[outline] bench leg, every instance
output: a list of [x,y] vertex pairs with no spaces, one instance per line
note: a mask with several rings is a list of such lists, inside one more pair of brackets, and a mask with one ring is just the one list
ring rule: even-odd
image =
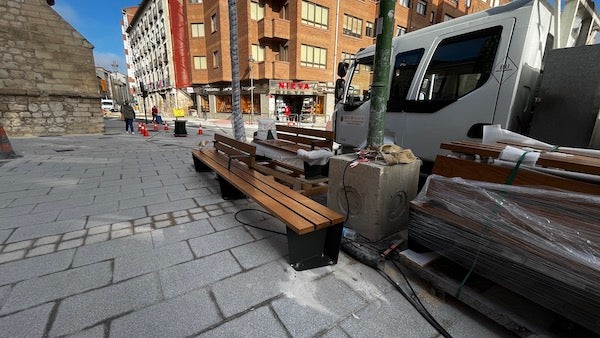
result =
[[219,186],[220,184],[221,195],[224,200],[233,200],[247,198],[247,196],[245,195],[239,190],[234,186],[220,176],[218,175]]
[[287,233],[289,256],[290,264],[295,270],[300,271],[329,265],[333,265],[337,263],[341,240],[343,224],[328,227],[324,229],[317,230],[307,234],[299,235],[294,231],[287,227]]
[[193,156],[194,167],[196,172],[205,172],[212,171],[210,168],[197,158]]

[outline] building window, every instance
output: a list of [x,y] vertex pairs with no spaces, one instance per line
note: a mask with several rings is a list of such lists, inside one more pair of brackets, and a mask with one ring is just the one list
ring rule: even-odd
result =
[[369,37],[375,37],[374,23],[372,22],[367,21],[366,24],[365,35]]
[[417,13],[421,15],[425,15],[427,7],[427,2],[423,0],[419,0],[417,3],[417,7],[416,9]]
[[265,48],[264,46],[256,45],[253,44],[252,46],[251,55],[255,62],[261,62],[265,60]]
[[362,19],[357,18],[349,15],[344,14],[343,30],[343,34],[351,36],[360,38],[362,35]]
[[214,51],[212,55],[213,63],[213,68],[218,68],[220,64],[220,58],[219,53],[218,51]]
[[192,33],[192,37],[196,38],[199,37],[203,37],[205,36],[204,29],[204,24],[202,23],[192,23],[191,25]]
[[250,16],[252,20],[260,20],[264,18],[264,1],[256,2],[252,1],[251,3],[250,1]]
[[395,36],[400,36],[405,34],[406,32],[406,28],[400,26],[396,26],[396,32]]
[[[346,52],[342,52],[342,62],[346,62],[350,64],[355,58],[355,54],[353,54]],[[357,67],[355,71],[355,73],[359,73],[359,67]]]
[[194,69],[207,69],[207,61],[206,56],[194,56],[193,60],[194,62]]
[[191,5],[192,4],[196,4],[201,3],[204,1],[202,0],[190,0]]
[[434,23],[435,16],[435,12],[433,11],[431,11],[430,18],[430,23]]
[[327,61],[327,50],[323,48],[312,46],[302,44],[301,47],[301,56],[300,61],[302,66],[325,69]]
[[306,1],[302,1],[302,23],[316,27],[327,29],[328,27],[328,8],[320,6],[316,4]]
[[211,32],[213,33],[217,31],[218,24],[218,20],[216,12],[215,14],[211,15]]
[[398,3],[403,6],[406,7],[410,7],[410,1],[408,0],[398,0]]
[[279,61],[288,61],[288,46],[284,45],[280,45],[279,52]]

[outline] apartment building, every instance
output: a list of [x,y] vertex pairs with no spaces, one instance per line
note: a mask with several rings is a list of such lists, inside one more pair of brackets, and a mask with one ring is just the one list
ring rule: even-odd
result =
[[[375,42],[379,1],[371,0],[237,0],[239,67],[242,96],[241,108],[243,113],[255,112],[264,116],[275,116],[282,105],[289,105],[293,113],[312,113],[330,117],[335,103],[333,93],[338,61],[352,58],[356,51]],[[124,37],[130,43],[132,77],[136,84],[143,84],[149,92],[151,104],[158,104],[168,116],[172,108],[195,109],[212,117],[225,117],[232,112],[231,77],[231,54],[228,4],[227,0],[143,0],[132,19]],[[468,13],[487,9],[507,0],[398,0],[395,7],[395,36]],[[364,68],[365,76],[372,73],[372,69]]]

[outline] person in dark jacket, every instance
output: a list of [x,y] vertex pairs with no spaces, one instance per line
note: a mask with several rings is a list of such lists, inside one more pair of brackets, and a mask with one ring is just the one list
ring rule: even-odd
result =
[[134,118],[135,120],[135,112],[133,108],[129,103],[130,102],[125,102],[121,108],[121,113],[122,113],[125,124],[126,133],[129,133],[134,134],[133,123]]

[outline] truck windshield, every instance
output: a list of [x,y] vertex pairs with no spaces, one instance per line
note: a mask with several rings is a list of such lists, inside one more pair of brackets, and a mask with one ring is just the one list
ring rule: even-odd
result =
[[371,84],[373,80],[373,66],[374,56],[370,56],[362,58],[356,60],[350,75],[350,85],[345,102],[350,105],[357,106],[370,99]]

